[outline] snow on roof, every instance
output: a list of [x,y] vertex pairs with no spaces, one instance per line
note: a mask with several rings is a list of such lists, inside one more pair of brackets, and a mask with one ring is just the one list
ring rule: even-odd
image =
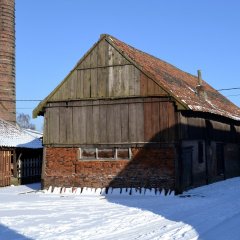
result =
[[22,129],[5,121],[1,119],[0,120],[0,147],[12,147],[27,148],[31,148],[35,149],[42,148],[42,142],[40,138],[35,136],[31,135]]
[[29,134],[34,137],[39,138],[43,137],[43,133],[40,132],[35,130],[29,129],[22,129]]

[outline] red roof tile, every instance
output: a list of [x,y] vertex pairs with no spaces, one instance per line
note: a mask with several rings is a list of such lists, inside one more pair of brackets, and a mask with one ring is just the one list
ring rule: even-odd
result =
[[205,97],[200,97],[197,93],[198,77],[194,76],[179,69],[168,63],[150,55],[139,50],[109,35],[105,35],[106,40],[117,48],[122,54],[126,56],[140,68],[144,72],[154,80],[174,97],[189,109],[194,111],[209,112],[215,114],[221,115],[232,119],[240,121],[240,109],[225,97],[212,87],[204,81],[202,81],[203,89],[204,87]]

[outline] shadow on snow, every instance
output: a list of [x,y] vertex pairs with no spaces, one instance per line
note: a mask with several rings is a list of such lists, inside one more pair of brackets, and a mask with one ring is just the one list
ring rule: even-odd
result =
[[20,234],[20,233],[17,232],[9,228],[8,227],[1,224],[0,225],[0,239],[3,240],[33,240],[33,239]]

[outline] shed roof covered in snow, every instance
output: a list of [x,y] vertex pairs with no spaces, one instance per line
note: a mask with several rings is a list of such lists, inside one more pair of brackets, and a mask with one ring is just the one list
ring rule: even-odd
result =
[[40,103],[33,113],[34,117],[43,113],[45,105],[51,100],[51,98],[68,79],[70,75],[101,41],[104,40],[109,44],[120,54],[149,78],[151,79],[179,104],[181,105],[181,110],[189,110],[201,112],[206,112],[219,115],[239,121],[240,121],[240,109],[225,97],[203,80],[198,77],[185,72],[166,62],[139,50],[119,40],[112,36],[104,34],[100,39],[84,56],[78,63],[76,66],[64,80],[55,90]]
[[28,148],[37,149],[42,148],[42,142],[40,138],[37,138],[27,133],[27,132],[20,128],[12,124],[1,119],[0,120],[0,147],[9,147]]

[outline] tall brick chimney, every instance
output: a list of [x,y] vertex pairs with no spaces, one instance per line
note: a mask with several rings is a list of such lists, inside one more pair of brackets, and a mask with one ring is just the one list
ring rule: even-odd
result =
[[15,0],[0,0],[0,118],[5,120],[14,124],[16,123],[16,105],[15,82]]

